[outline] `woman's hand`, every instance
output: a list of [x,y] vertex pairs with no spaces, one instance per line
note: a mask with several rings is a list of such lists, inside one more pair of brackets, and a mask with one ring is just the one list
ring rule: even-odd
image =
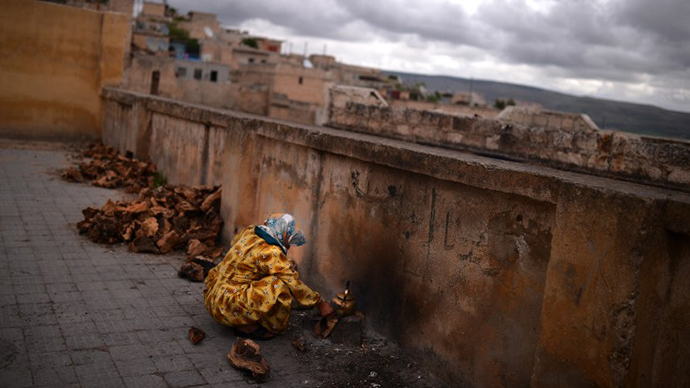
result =
[[322,317],[326,317],[331,315],[335,312],[334,311],[331,305],[326,301],[322,299],[320,299],[317,303],[316,307],[317,307]]

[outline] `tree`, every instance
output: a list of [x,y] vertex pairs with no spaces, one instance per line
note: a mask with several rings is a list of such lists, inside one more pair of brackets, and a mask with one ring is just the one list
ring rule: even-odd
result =
[[194,54],[198,55],[200,52],[200,45],[197,39],[190,38],[189,32],[185,29],[178,27],[176,21],[171,23],[167,23],[169,30],[169,37],[171,42],[176,42],[185,44],[185,52],[189,54]]
[[427,102],[435,103],[439,101],[440,101],[441,97],[442,97],[440,93],[437,90],[435,93],[428,96],[427,97]]
[[188,31],[184,29],[177,26],[177,23],[168,23],[169,33],[169,37],[171,41],[181,42],[186,44],[187,41],[191,39]]
[[505,100],[501,99],[496,99],[494,103],[494,107],[498,109],[502,110],[506,107],[506,103]]
[[185,43],[186,53],[199,55],[200,53],[200,45],[197,39],[190,39]]
[[258,42],[257,39],[253,38],[245,38],[241,41],[243,45],[257,49],[259,48]]

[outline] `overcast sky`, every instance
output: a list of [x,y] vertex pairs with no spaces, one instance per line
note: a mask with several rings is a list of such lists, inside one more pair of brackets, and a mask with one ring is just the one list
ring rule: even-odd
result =
[[322,53],[324,49],[340,61],[398,71],[468,77],[530,85],[575,94],[652,104],[674,110],[690,111],[690,0],[371,0],[167,0],[181,12],[195,10],[217,13],[221,24],[240,28],[254,34],[284,39],[293,52],[302,53],[306,41],[309,53]]

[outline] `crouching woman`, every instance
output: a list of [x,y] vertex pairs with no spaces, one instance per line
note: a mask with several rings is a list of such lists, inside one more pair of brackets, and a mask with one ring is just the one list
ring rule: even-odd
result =
[[267,339],[286,330],[290,317],[292,300],[305,307],[317,307],[323,316],[331,315],[333,311],[329,303],[323,300],[318,293],[310,288],[299,279],[299,274],[287,257],[288,248],[305,244],[306,240],[290,214],[277,214],[269,217],[262,225],[250,226],[234,237],[229,251],[221,263],[210,271],[205,281],[204,294],[204,302],[207,309],[215,320],[222,324],[233,327],[237,335],[260,339]]

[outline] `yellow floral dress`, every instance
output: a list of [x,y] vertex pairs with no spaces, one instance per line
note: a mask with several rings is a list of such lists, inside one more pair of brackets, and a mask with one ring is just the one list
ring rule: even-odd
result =
[[233,238],[230,250],[220,264],[210,271],[205,281],[204,300],[206,308],[217,322],[230,326],[238,326],[257,323],[273,333],[280,333],[287,328],[293,297],[301,306],[312,307],[319,301],[320,295],[304,284],[299,278],[299,274],[295,271],[280,247],[268,243],[255,233],[255,226],[250,226]]

